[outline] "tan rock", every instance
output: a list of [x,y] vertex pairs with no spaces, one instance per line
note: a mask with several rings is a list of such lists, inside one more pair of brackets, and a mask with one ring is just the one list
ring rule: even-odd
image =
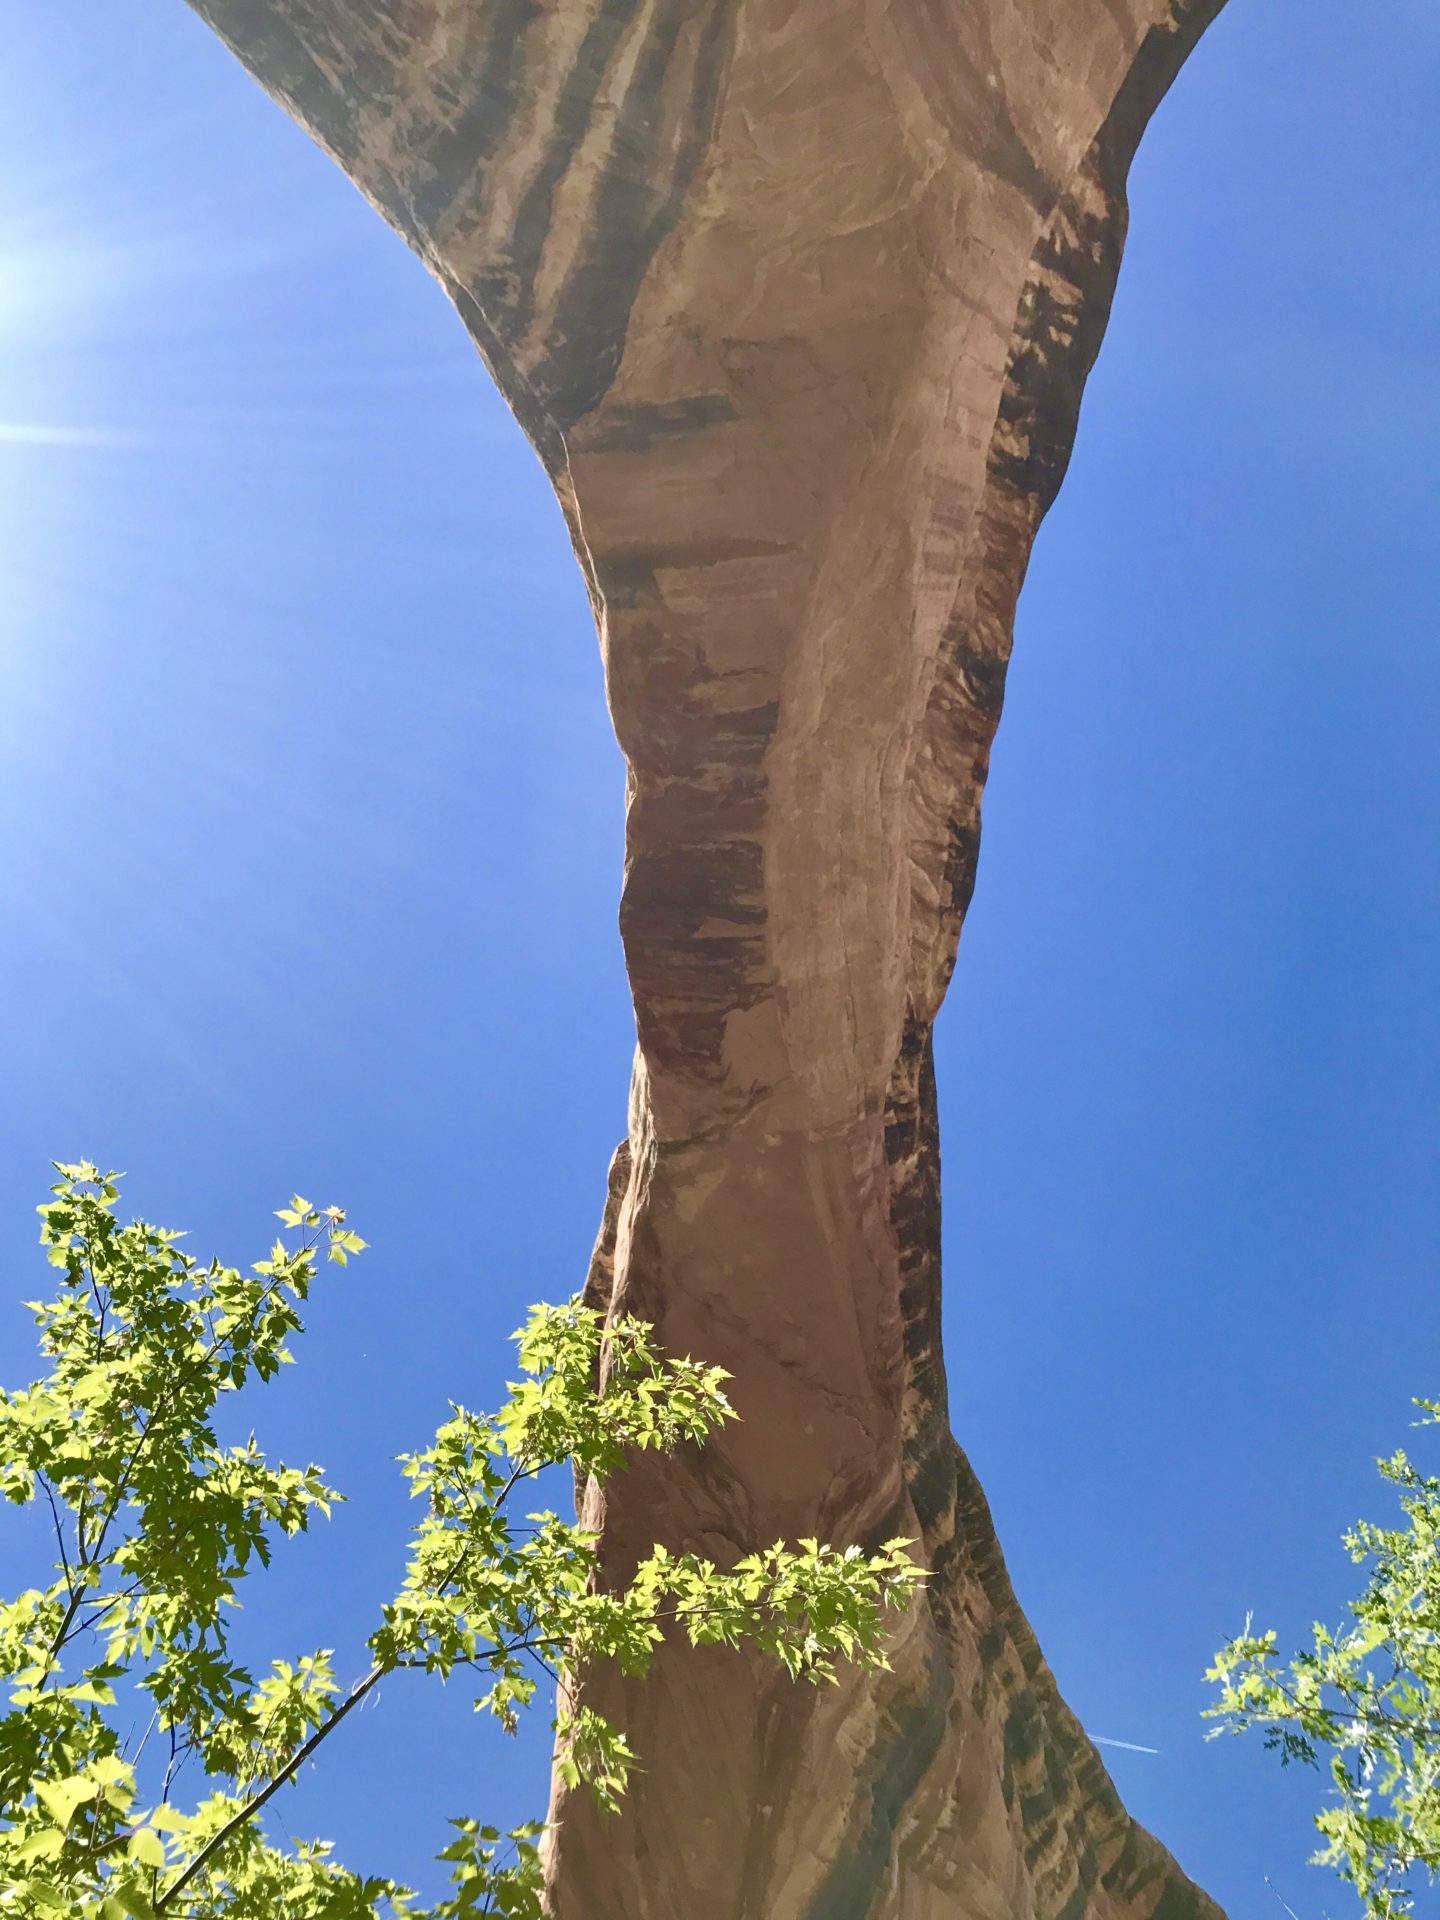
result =
[[930,1036],[975,878],[982,786],[1003,692],[1014,606],[1035,531],[1064,474],[1082,387],[1103,332],[1124,234],[1124,174],[1144,123],[1221,0],[191,0],[419,252],[454,301],[555,482],[596,607],[613,719],[630,768],[622,927],[639,1028],[629,1141],[617,1157],[591,1288],[658,1322],[666,1343],[731,1367],[742,1424],[691,1460],[645,1464],[584,1502],[617,1572],[658,1537],[725,1557],[780,1536],[916,1535],[935,1577],[903,1628],[892,1674],[816,1695],[730,1653],[667,1652],[643,1685],[595,1675],[594,1703],[618,1714],[646,1766],[619,1821],[557,1791],[550,1895],[557,1920],[1198,1920],[1216,1910],[1124,1811],[1095,1752],[1062,1702],[1010,1587],[982,1495],[949,1432],[939,1319],[939,1160]]

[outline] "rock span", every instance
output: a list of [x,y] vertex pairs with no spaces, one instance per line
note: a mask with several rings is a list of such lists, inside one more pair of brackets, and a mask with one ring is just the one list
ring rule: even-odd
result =
[[1015,602],[1037,525],[1059,486],[1119,267],[1128,165],[1143,125],[1222,0],[191,0],[265,87],[308,128],[441,280],[545,464],[565,510],[600,628],[612,717],[630,769],[622,928],[639,1029],[628,1140],[616,1156],[590,1290],[656,1321],[667,1344],[731,1367],[742,1423],[691,1461],[643,1465],[584,1503],[615,1569],[659,1538],[725,1557],[776,1537],[916,1535],[934,1578],[905,1625],[892,1674],[816,1695],[733,1653],[666,1653],[643,1685],[593,1675],[594,1702],[618,1715],[646,1765],[618,1821],[556,1791],[549,1894],[556,1920],[1200,1920],[1216,1910],[1122,1807],[1100,1760],[1062,1701],[1010,1587],[982,1494],[949,1431],[940,1336],[938,1135],[930,1037],[975,879],[981,793],[1002,698]]

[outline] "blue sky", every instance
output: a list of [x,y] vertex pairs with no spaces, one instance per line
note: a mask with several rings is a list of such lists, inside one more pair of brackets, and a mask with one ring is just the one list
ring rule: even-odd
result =
[[[1161,1750],[1107,1756],[1129,1802],[1236,1917],[1275,1912],[1266,1874],[1303,1917],[1345,1905],[1305,1859],[1315,1784],[1200,1734],[1207,1655],[1252,1610],[1291,1637],[1342,1605],[1352,1578],[1335,1536],[1380,1501],[1369,1460],[1405,1437],[1409,1394],[1435,1392],[1440,1309],[1439,653],[1434,644],[1437,263],[1439,16],[1429,0],[1233,0],[1157,118],[1134,170],[1131,248],[1068,484],[1036,550],[988,799],[979,886],[938,1044],[944,1120],[948,1337],[955,1425],[986,1481],[1019,1590],[1065,1689],[1092,1732]],[[428,1436],[449,1397],[493,1398],[524,1304],[571,1290],[591,1244],[607,1155],[621,1132],[632,1031],[616,932],[622,786],[586,604],[548,486],[437,289],[321,156],[175,0],[56,0],[9,23],[0,130],[0,883],[6,896],[0,1230],[12,1300],[36,1289],[33,1213],[52,1154],[127,1167],[133,1205],[235,1259],[254,1257],[290,1188],[345,1203],[374,1250],[319,1297],[303,1362],[252,1411],[275,1453],[318,1457],[354,1498],[324,1535],[292,1548],[246,1629],[257,1654],[357,1648],[399,1569],[407,1512],[389,1457]],[[355,1865],[425,1876],[445,1813],[517,1818],[543,1805],[544,1752],[506,1746],[452,1697],[394,1687],[288,1807],[293,1827],[331,1832]],[[0,1324],[4,1379],[29,1373],[27,1322]],[[5,1579],[26,1581],[24,1529],[11,1529]]]

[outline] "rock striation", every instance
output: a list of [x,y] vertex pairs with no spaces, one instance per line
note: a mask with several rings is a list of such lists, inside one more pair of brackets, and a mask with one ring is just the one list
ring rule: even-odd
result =
[[595,1704],[618,1714],[647,1767],[615,1822],[556,1790],[549,1876],[555,1920],[1201,1920],[1217,1911],[1127,1813],[1055,1685],[1011,1589],[982,1494],[950,1431],[940,1336],[939,1157],[931,1036],[975,879],[982,788],[1004,688],[1015,604],[1034,534],[1064,475],[1083,385],[1103,333],[1124,237],[1126,170],[1145,122],[1222,0],[190,0],[267,89],[307,127],[440,279],[545,465],[565,510],[599,625],[612,717],[629,766],[622,928],[639,1029],[627,1140],[616,1155],[589,1290],[656,1321],[667,1344],[731,1367],[742,1423],[691,1460],[643,1465],[583,1503],[616,1570],[658,1538],[725,1558],[780,1536],[916,1536],[934,1578],[903,1627],[892,1673],[814,1695],[731,1653],[666,1652],[645,1684],[593,1675]]

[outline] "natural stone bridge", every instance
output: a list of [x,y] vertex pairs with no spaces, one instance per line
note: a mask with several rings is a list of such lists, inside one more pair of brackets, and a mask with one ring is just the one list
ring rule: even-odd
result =
[[742,1423],[687,1464],[646,1462],[587,1503],[615,1566],[660,1537],[724,1556],[780,1536],[916,1535],[934,1577],[906,1624],[892,1673],[816,1696],[731,1653],[667,1653],[644,1685],[598,1673],[590,1683],[648,1761],[618,1822],[558,1792],[549,1869],[556,1920],[1200,1920],[1216,1910],[1123,1809],[1099,1758],[1063,1702],[1011,1590],[981,1491],[949,1432],[940,1332],[939,1159],[930,1039],[974,881],[983,783],[1003,693],[1015,603],[1037,526],[1059,487],[1120,262],[1128,165],[1146,121],[1221,0],[191,0],[256,76],[312,133],[441,280],[545,464],[565,510],[600,630],[612,716],[630,769],[622,928],[639,1029],[628,1139],[616,1156],[589,1288],[657,1321],[666,1342],[732,1368]]

